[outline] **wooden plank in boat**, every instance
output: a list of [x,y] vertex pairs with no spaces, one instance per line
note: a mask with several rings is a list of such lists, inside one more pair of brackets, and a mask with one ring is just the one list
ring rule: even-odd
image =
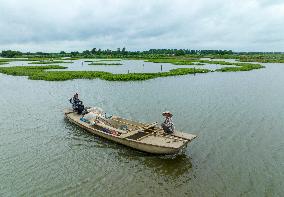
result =
[[130,120],[116,116],[113,116],[112,119],[119,121],[122,123],[127,124],[138,127],[143,127],[148,125],[137,121]]
[[149,124],[142,127],[145,131],[146,130],[154,127],[157,125],[157,122],[156,122]]
[[138,132],[134,134],[127,137],[125,138],[129,139],[136,140],[145,136],[149,134],[141,131],[138,131]]
[[121,130],[107,125],[99,123],[94,124],[103,128],[105,128],[111,131],[113,131],[111,130],[124,134],[128,133],[126,132],[128,131]]
[[196,135],[185,133],[178,132],[174,132],[174,133],[170,135],[178,137],[188,140],[192,140],[197,137]]

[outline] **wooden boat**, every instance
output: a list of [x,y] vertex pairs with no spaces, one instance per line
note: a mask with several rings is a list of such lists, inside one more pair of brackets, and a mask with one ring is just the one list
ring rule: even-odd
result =
[[154,154],[173,154],[179,152],[183,148],[197,136],[192,134],[184,133],[176,131],[171,134],[166,134],[161,127],[157,126],[157,123],[147,124],[143,123],[122,118],[117,116],[113,116],[110,118],[106,118],[101,116],[93,121],[89,122],[82,119],[82,115],[79,115],[71,109],[65,109],[64,112],[65,116],[69,121],[90,132],[99,136],[113,141],[138,150]]

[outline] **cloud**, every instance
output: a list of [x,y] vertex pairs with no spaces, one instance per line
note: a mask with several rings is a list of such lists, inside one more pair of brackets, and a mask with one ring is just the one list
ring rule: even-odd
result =
[[17,0],[0,0],[0,49],[16,49],[26,51],[57,51],[64,50],[68,51],[90,49],[94,47],[99,48],[110,48],[125,47],[132,50],[140,50],[154,48],[179,48],[202,49],[232,49],[236,51],[284,51],[284,28],[282,24],[284,20],[284,1],[252,0],[217,0],[213,1],[207,0],[178,0],[174,1],[166,0],[135,0],[83,0],[27,0],[23,1]]

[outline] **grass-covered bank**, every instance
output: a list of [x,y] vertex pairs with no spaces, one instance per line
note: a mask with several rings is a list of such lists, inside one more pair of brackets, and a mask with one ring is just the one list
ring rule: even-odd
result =
[[111,58],[109,59],[96,59],[95,61],[99,62],[100,61],[121,61],[123,59],[117,59],[113,58],[115,59]]
[[198,60],[196,59],[197,60],[192,59],[188,59],[172,58],[159,58],[157,59],[149,59],[145,60],[146,62],[161,63],[168,63],[176,65],[196,65],[196,64]]
[[26,66],[4,67],[0,67],[0,73],[17,76],[28,76],[29,79],[36,80],[57,81],[61,81],[75,79],[92,79],[99,78],[104,80],[115,81],[130,81],[145,80],[152,79],[160,77],[174,76],[191,74],[200,73],[207,73],[211,71],[207,69],[183,68],[173,69],[168,72],[150,73],[140,73],[118,74],[113,74],[108,72],[96,71],[49,71],[49,69],[65,69],[66,67],[54,65],[49,65],[47,66]]
[[5,59],[0,59],[0,65],[8,64],[9,62],[9,60]]
[[272,58],[267,58],[269,57],[264,58],[254,57],[241,57],[240,56],[239,61],[244,62],[251,62],[266,63],[284,63],[284,59]]
[[98,63],[109,64],[117,64],[115,63],[106,63],[109,62],[119,62],[123,60],[121,59],[96,59],[92,60],[85,60],[84,62]]
[[264,68],[265,67],[259,64],[249,63],[230,62],[222,61],[206,60],[194,59],[166,58],[162,58],[158,59],[152,59],[144,60],[148,62],[159,63],[170,63],[176,65],[197,65],[214,64],[226,66],[234,66],[232,67],[225,67],[220,69],[216,69],[215,71],[220,72],[231,72],[244,71],[248,71],[256,69]]
[[20,76],[31,76],[36,75],[43,72],[44,71],[50,69],[65,69],[66,67],[55,65],[51,65],[47,66],[23,66],[5,67],[0,67],[0,73],[7,74],[7,75]]
[[115,65],[124,65],[121,63],[109,63],[97,62],[93,62],[87,65],[104,65],[108,66]]
[[69,62],[63,61],[35,61],[28,63],[31,64],[52,64],[67,63],[74,63],[71,61],[67,61]]
[[242,63],[234,63],[235,67],[225,67],[218,69],[217,69],[214,71],[221,72],[230,72],[247,71],[251,71],[251,70],[264,68],[265,67],[259,64]]

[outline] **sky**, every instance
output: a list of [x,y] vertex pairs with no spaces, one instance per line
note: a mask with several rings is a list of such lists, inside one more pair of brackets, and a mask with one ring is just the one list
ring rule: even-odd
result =
[[0,50],[15,50],[36,52],[37,51],[51,52],[68,51],[80,51],[95,48],[110,49],[114,50],[124,47],[128,50],[146,50],[154,48],[217,49],[240,51],[284,51],[284,0],[23,0],[0,0]]

